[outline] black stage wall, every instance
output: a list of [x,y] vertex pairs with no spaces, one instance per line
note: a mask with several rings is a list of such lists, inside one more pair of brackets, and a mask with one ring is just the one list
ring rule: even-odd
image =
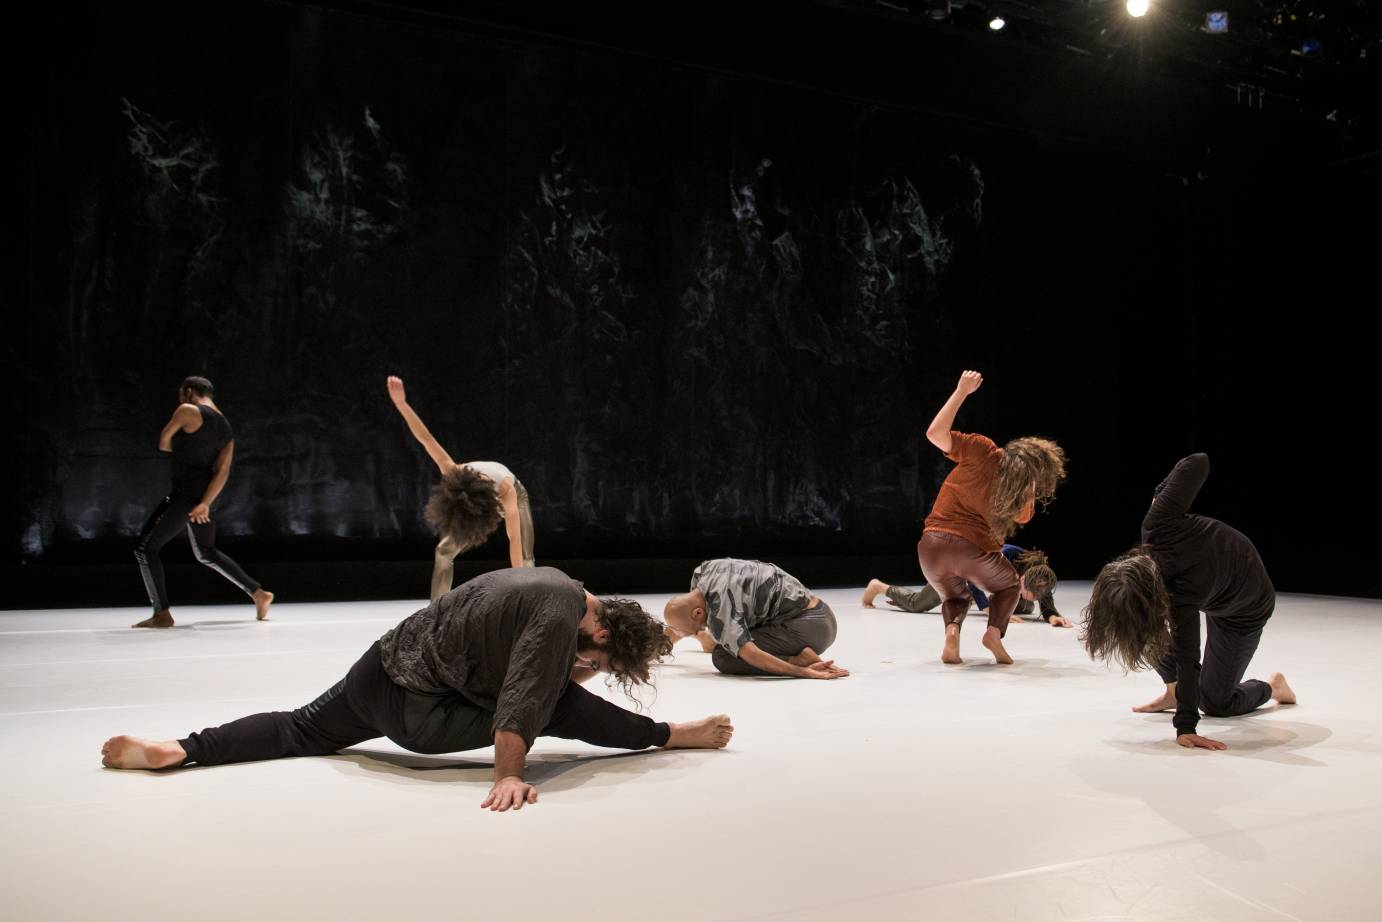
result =
[[[21,264],[5,278],[7,404],[14,462],[3,536],[6,606],[142,603],[130,545],[167,484],[166,462],[154,447],[184,374],[208,375],[237,431],[235,470],[217,514],[221,546],[287,599],[423,594],[432,543],[420,511],[435,472],[385,398],[384,375],[404,375],[413,404],[456,458],[498,458],[514,468],[532,493],[539,562],[565,563],[598,588],[677,590],[700,556],[753,556],[787,562],[808,582],[919,579],[911,547],[947,465],[921,433],[964,367],[987,375],[959,425],[999,439],[1043,433],[1067,447],[1071,475],[1052,506],[1015,540],[1048,550],[1061,575],[1083,578],[1133,543],[1153,486],[1183,453],[1209,451],[1215,470],[1198,506],[1255,538],[1281,591],[1382,595],[1367,444],[1377,416],[1366,387],[1376,236],[1358,218],[1377,214],[1380,171],[1313,120],[1243,111],[1223,89],[1120,62],[1084,63],[799,4],[792,22],[715,5],[681,8],[696,21],[655,29],[619,6],[585,17],[487,12],[460,19],[375,4],[135,3],[54,17],[29,50],[31,94],[14,192]],[[189,564],[173,573],[175,600],[232,599],[235,591]],[[467,560],[462,575],[502,564],[498,538]]]

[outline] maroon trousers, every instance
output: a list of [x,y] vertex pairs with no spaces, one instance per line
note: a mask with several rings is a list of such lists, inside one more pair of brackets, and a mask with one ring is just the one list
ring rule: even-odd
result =
[[942,531],[925,531],[917,547],[919,563],[928,583],[942,598],[942,612],[945,625],[962,623],[971,602],[967,583],[974,583],[989,596],[988,625],[999,629],[1003,636],[1020,597],[1019,577],[1011,563],[999,552],[986,552],[966,539]]

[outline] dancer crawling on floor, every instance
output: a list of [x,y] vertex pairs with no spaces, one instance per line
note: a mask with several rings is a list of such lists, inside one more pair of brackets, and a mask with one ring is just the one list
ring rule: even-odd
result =
[[452,588],[455,558],[461,553],[481,543],[504,521],[508,540],[510,565],[515,568],[534,566],[534,528],[528,492],[509,468],[497,461],[472,461],[456,463],[438,442],[408,403],[402,378],[391,376],[386,380],[389,396],[414,436],[439,468],[443,479],[434,489],[426,511],[427,518],[438,530],[441,536],[435,552],[429,599],[434,601]]
[[[1197,453],[1181,460],[1159,487],[1142,524],[1142,544],[1104,567],[1096,578],[1085,615],[1084,642],[1092,658],[1115,661],[1131,671],[1155,667],[1166,686],[1160,698],[1132,710],[1147,713],[1175,709],[1173,724],[1179,746],[1224,750],[1227,744],[1196,734],[1201,710],[1213,717],[1243,716],[1271,700],[1284,705],[1297,703],[1295,695],[1282,673],[1270,673],[1268,680],[1242,680],[1276,604],[1274,588],[1254,544],[1245,535],[1221,521],[1188,511],[1209,475],[1209,456]],[[1207,636],[1202,665],[1200,653],[1200,611],[1204,611]]]
[[[1003,544],[1001,551],[1018,572],[1020,596],[1013,615],[1026,616],[1034,612],[1034,605],[1039,607],[1041,619],[1054,627],[1068,628],[1073,626],[1072,622],[1060,614],[1054,602],[1054,590],[1058,580],[1044,553],[1037,550],[1028,550],[1013,544]],[[932,587],[927,585],[918,590],[887,584],[871,578],[861,599],[863,607],[874,608],[874,600],[880,595],[885,596],[890,604],[903,611],[914,613],[929,612],[941,604],[940,594]],[[976,609],[985,614],[990,607],[990,600],[979,587],[971,583],[967,587]]]
[[608,702],[577,684],[599,672],[611,674],[627,692],[651,681],[649,668],[671,650],[663,626],[632,600],[596,598],[560,570],[545,568],[498,569],[469,581],[401,622],[374,643],[339,682],[303,708],[250,716],[176,740],[152,741],[117,735],[102,746],[103,765],[117,769],[154,769],[331,754],[373,738],[386,737],[405,749],[420,753],[448,753],[495,746],[494,784],[481,806],[501,811],[538,801],[536,788],[524,781],[525,756],[538,735],[577,739],[597,746],[634,750],[649,748],[724,748],[734,729],[725,714],[683,724],[659,723]]
[[171,453],[172,490],[155,509],[141,531],[134,553],[154,615],[132,626],[138,628],[170,628],[174,626],[160,555],[161,548],[185,529],[197,561],[231,581],[253,599],[258,620],[265,620],[274,597],[215,545],[216,528],[211,509],[229,480],[234,450],[233,428],[215,404],[213,384],[205,377],[188,376],[179,387],[179,405],[159,436],[159,451]]
[[774,565],[757,561],[725,558],[704,561],[693,571],[690,592],[672,598],[666,605],[664,614],[669,636],[674,640],[695,635],[719,672],[732,675],[833,679],[848,676],[849,672],[819,657],[835,640],[838,625],[831,609],[794,577]]
[[951,427],[962,402],[982,385],[982,376],[976,371],[964,371],[955,390],[926,430],[927,439],[957,464],[944,481],[928,516],[918,548],[919,563],[929,585],[941,596],[945,635],[942,662],[960,664],[959,635],[970,602],[969,583],[989,594],[988,624],[982,642],[1000,664],[1013,663],[1002,642],[1021,593],[1017,572],[1000,550],[1009,534],[1033,517],[1036,502],[1048,503],[1064,475],[1065,456],[1054,441],[1035,437],[1015,438],[1000,449],[988,437],[952,431]]

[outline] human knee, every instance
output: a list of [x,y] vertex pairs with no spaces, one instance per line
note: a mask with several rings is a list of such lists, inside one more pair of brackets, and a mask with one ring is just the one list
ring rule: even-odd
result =
[[1225,717],[1236,716],[1232,706],[1232,694],[1226,694],[1208,690],[1202,688],[1200,706],[1206,716],[1215,717]]
[[435,555],[438,561],[442,561],[449,562],[455,558],[459,552],[460,548],[458,542],[449,535],[441,537],[435,549]]
[[712,654],[712,665],[720,672],[726,674],[738,674],[743,671],[739,658],[718,644]]

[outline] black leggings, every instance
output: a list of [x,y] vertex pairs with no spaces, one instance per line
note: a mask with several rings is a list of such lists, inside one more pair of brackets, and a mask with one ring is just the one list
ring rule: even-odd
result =
[[[187,755],[183,764],[211,765],[297,756],[326,755],[371,739],[386,737],[407,750],[420,753],[443,753],[480,749],[493,745],[492,713],[454,692],[432,695],[416,693],[395,683],[383,668],[379,645],[376,641],[348,672],[347,676],[311,703],[296,710],[256,714],[192,734],[180,742]],[[540,735],[580,740],[597,746],[635,750],[667,744],[670,727],[615,705],[571,682],[559,699],[551,719]]]
[[1246,715],[1271,699],[1271,686],[1265,681],[1254,679],[1244,680],[1244,676],[1260,641],[1262,629],[1238,630],[1221,626],[1215,618],[1205,618],[1206,641],[1198,677],[1183,678],[1179,674],[1178,665],[1173,653],[1168,653],[1155,667],[1164,682],[1198,681],[1199,709],[1212,718]]
[[203,524],[192,523],[187,514],[200,502],[201,492],[174,491],[163,500],[151,515],[141,532],[134,551],[151,605],[156,613],[170,607],[159,553],[161,548],[185,528],[197,561],[219,573],[251,596],[261,585],[247,575],[234,560],[215,548],[215,519]]

